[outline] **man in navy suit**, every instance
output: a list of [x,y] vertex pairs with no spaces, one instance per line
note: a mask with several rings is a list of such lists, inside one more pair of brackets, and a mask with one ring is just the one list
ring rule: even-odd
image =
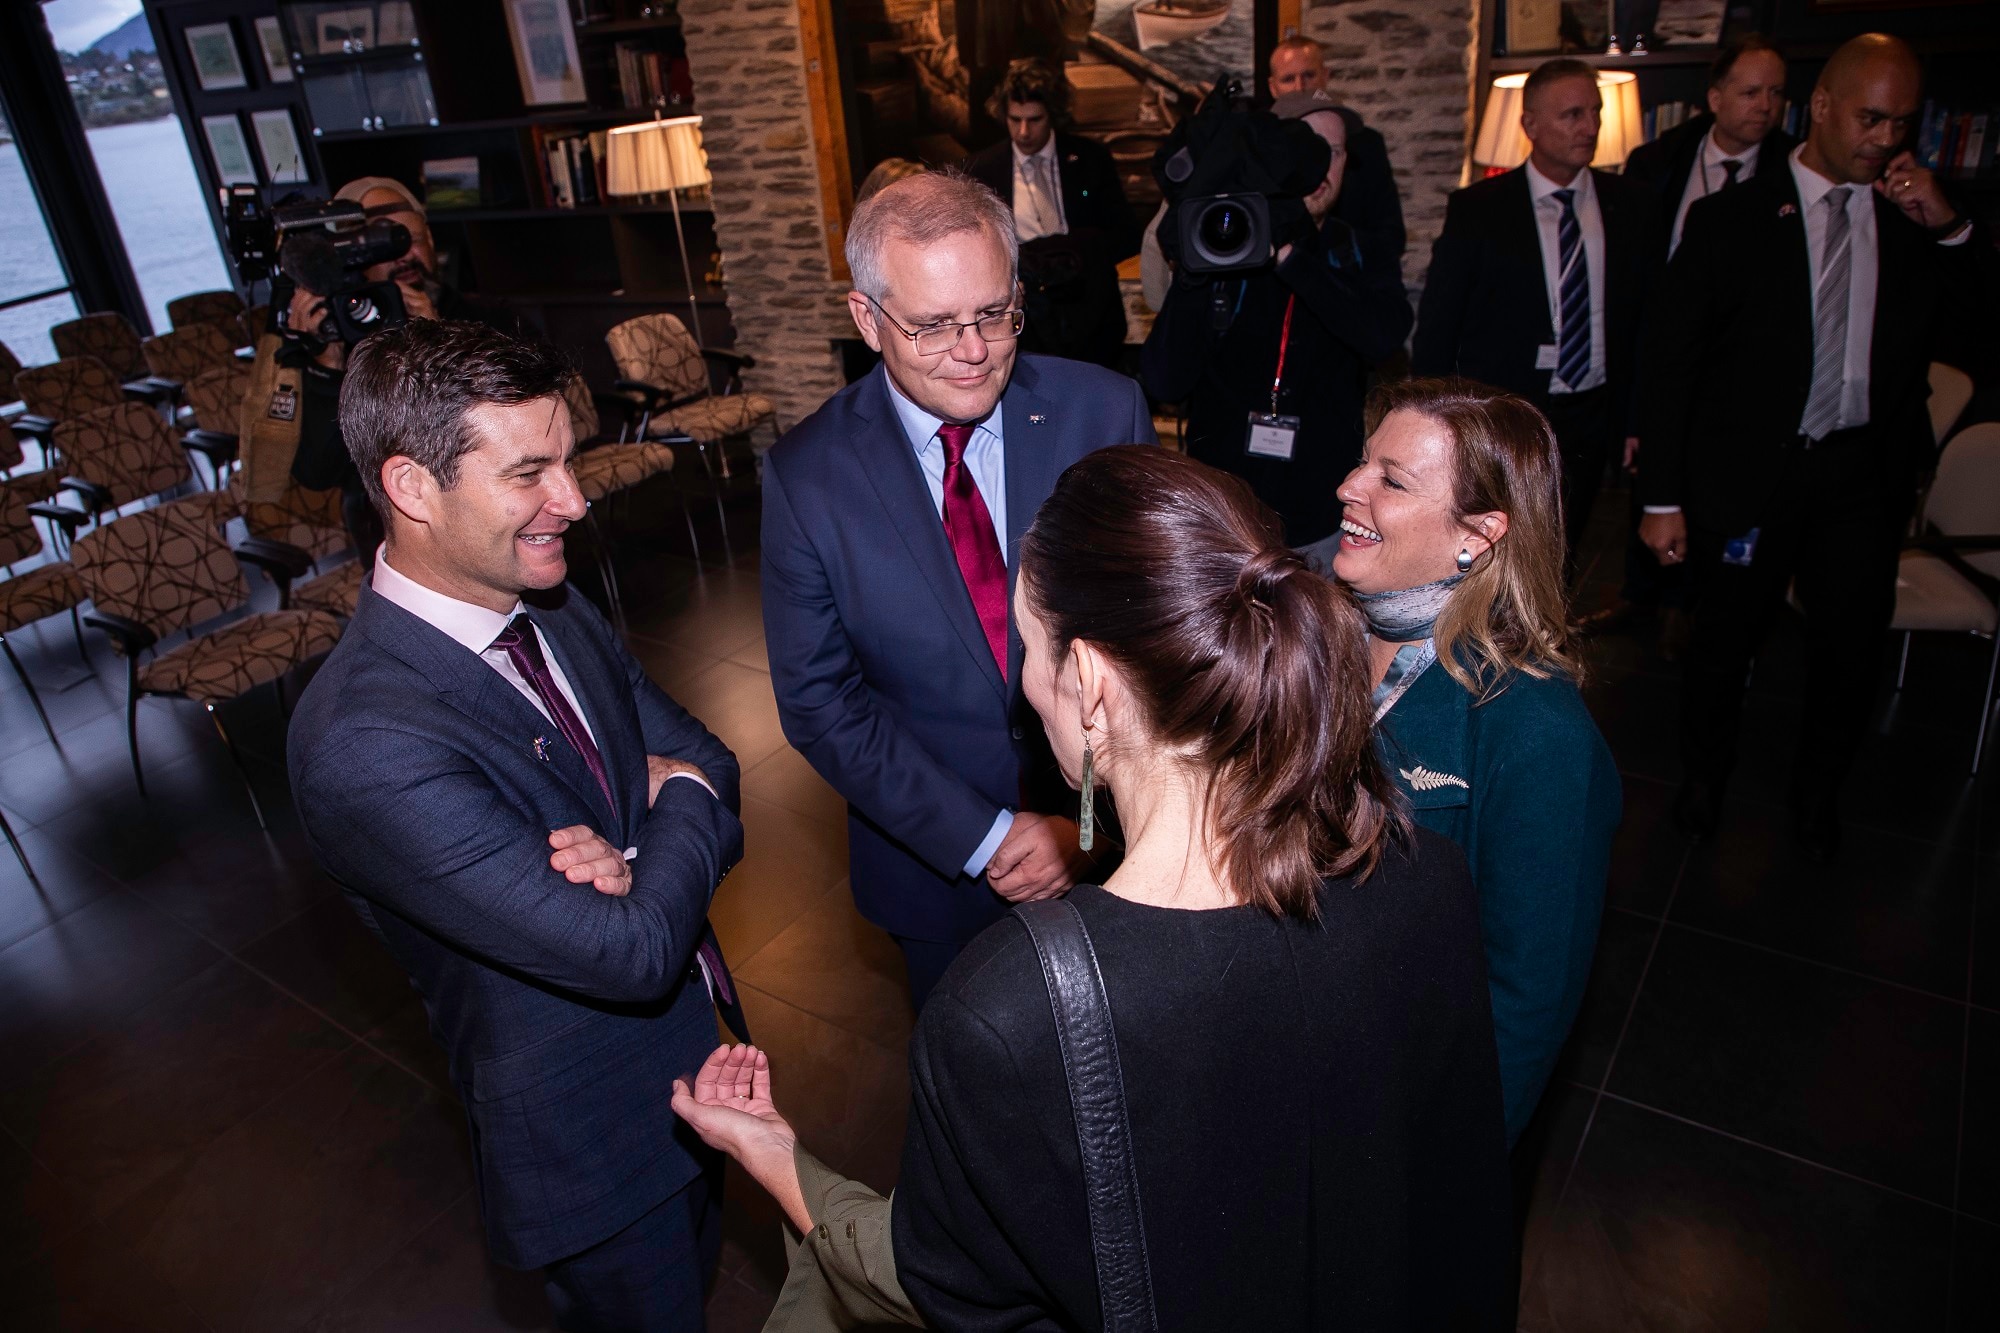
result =
[[573,442],[562,392],[571,372],[556,353],[469,322],[418,321],[367,340],[355,351],[342,392],[341,428],[388,534],[350,628],[303,697],[288,736],[291,781],[314,853],[417,985],[467,1111],[490,1252],[503,1266],[543,1269],[560,1326],[573,1330],[700,1329],[704,1285],[719,1250],[719,1164],[667,1109],[674,1077],[695,1071],[718,1038],[706,975],[728,1011],[734,995],[704,919],[714,887],[741,856],[737,764],[727,748],[650,682],[602,617],[564,584],[563,531],[585,513],[569,463]]
[[1144,396],[1130,379],[1085,363],[1016,354],[1022,319],[1012,210],[983,185],[948,172],[899,180],[858,207],[847,236],[851,316],[883,365],[836,395],[777,444],[765,461],[762,542],[763,613],[778,708],[787,738],[849,803],[851,885],[859,909],[899,941],[918,1007],[962,946],[1016,903],[1065,891],[1081,862],[1074,821],[1056,814],[1058,793],[1033,791],[1040,731],[1020,703],[1021,644],[1010,617],[1017,544],[1064,468],[1100,446],[1156,440]]

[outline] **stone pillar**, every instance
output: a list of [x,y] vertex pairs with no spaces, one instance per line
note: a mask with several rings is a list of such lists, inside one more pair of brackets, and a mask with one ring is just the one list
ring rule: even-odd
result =
[[1302,31],[1325,46],[1331,92],[1384,135],[1401,192],[1408,232],[1404,271],[1413,299],[1421,290],[1434,239],[1442,226],[1447,195],[1458,186],[1471,131],[1471,83],[1475,62],[1480,0],[1306,0]]
[[844,300],[846,286],[830,279],[795,0],[680,0],[679,8],[711,172],[715,220],[737,348],[758,362],[744,377],[747,388],[772,397],[784,425],[794,425],[843,385],[832,339],[853,335]]

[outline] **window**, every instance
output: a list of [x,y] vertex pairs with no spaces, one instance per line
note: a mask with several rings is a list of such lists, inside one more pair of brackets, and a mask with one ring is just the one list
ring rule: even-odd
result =
[[37,199],[28,180],[18,149],[4,123],[0,120],[0,217],[7,221],[0,229],[0,338],[24,365],[52,361],[55,355],[47,331],[51,325],[76,317],[78,311]]

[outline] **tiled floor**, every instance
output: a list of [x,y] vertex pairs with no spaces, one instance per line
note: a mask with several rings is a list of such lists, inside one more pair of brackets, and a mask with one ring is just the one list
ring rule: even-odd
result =
[[[1532,1140],[1542,1157],[1526,1223],[1524,1329],[1989,1328],[2000,1291],[2000,976],[1976,934],[2000,921],[2000,781],[1965,779],[1978,645],[1919,643],[1910,678],[1858,776],[1846,853],[1827,871],[1804,868],[1783,838],[1781,796],[1801,658],[1783,634],[1758,666],[1745,767],[1721,838],[1693,850],[1670,827],[1674,669],[1636,639],[1601,644],[1590,698],[1627,778],[1627,802],[1596,973],[1571,1049]],[[122,666],[98,644],[95,677],[44,695],[62,743],[47,741],[10,672],[0,672],[0,803],[42,875],[41,893],[0,852],[0,1326],[10,1330],[531,1330],[550,1326],[537,1281],[485,1263],[460,1116],[408,985],[313,867],[284,794],[276,700],[258,694],[229,711],[272,819],[264,834],[199,711],[154,700],[141,707],[150,799],[139,798],[122,746]],[[851,909],[839,801],[781,738],[764,659],[754,552],[702,566],[673,550],[678,514],[640,509],[623,578],[635,650],[660,682],[731,744],[742,761],[749,856],[720,891],[713,914],[760,1037],[774,1051],[780,1097],[822,1157],[880,1187],[893,1184],[905,1111],[908,1010],[897,951]],[[773,1209],[743,1180],[731,1181],[725,1265],[709,1310],[717,1331],[757,1328],[783,1270]],[[56,682],[77,659],[65,625],[55,622],[12,638],[38,679]],[[738,550],[754,544],[754,507],[733,514]],[[1607,504],[1594,548],[1614,552],[1615,512]],[[1590,567],[1585,596],[1602,596],[1614,571]]]

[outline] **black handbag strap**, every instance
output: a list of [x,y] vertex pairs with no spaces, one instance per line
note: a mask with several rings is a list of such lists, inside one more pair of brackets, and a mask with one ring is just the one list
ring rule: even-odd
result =
[[1153,1333],[1158,1327],[1126,1101],[1110,1009],[1094,949],[1079,912],[1065,899],[1025,903],[1014,908],[1037,950],[1050,997],[1078,1139],[1105,1333]]

